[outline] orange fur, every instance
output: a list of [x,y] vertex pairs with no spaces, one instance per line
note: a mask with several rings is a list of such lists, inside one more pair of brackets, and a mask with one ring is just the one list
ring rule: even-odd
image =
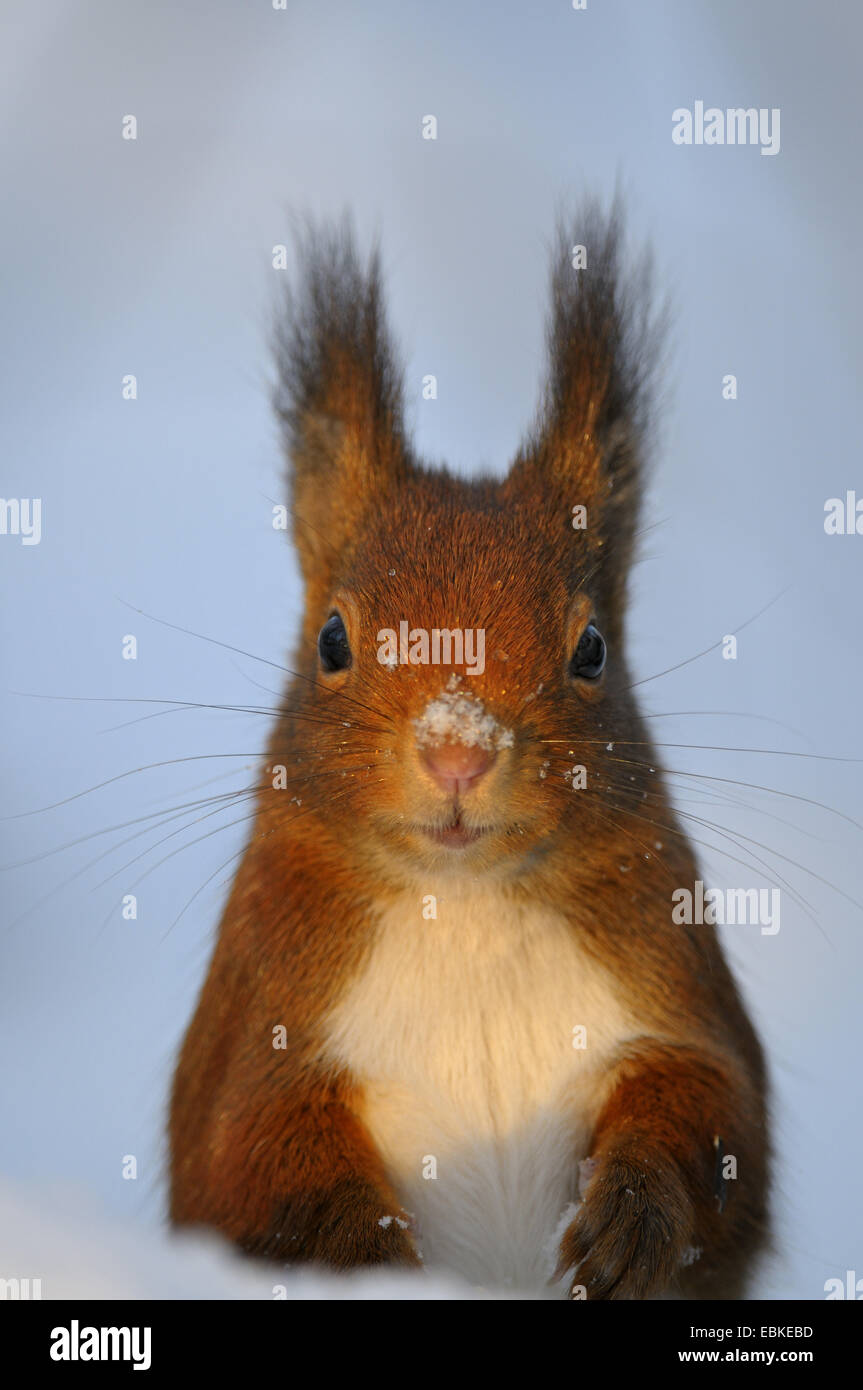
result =
[[[693,852],[672,809],[635,701],[623,649],[625,591],[637,520],[655,344],[634,280],[622,276],[618,227],[591,214],[576,239],[588,245],[588,270],[572,272],[563,260],[553,279],[549,381],[536,427],[505,480],[462,481],[416,463],[401,424],[401,389],[383,319],[376,265],[363,272],[345,232],[307,252],[304,298],[292,305],[280,341],[281,387],[277,405],[286,429],[307,604],[293,679],[262,770],[256,824],[227,905],[210,971],[178,1065],[171,1110],[172,1219],[215,1226],[248,1251],[290,1261],[319,1260],[341,1268],[380,1262],[417,1263],[412,1232],[387,1216],[401,1211],[398,1194],[364,1123],[363,1081],[338,1066],[324,1048],[327,1017],[374,957],[375,924],[389,903],[419,883],[486,882],[512,904],[542,904],[562,917],[638,1029],[611,1062],[591,1120],[593,1174],[559,1251],[591,1298],[649,1297],[675,1290],[702,1296],[739,1296],[748,1265],[764,1238],[767,1150],[763,1058],[712,928],[673,926],[670,892],[698,877]],[[454,858],[425,832],[446,825],[453,810],[423,767],[412,723],[441,691],[448,673],[434,666],[383,667],[376,659],[375,634],[404,618],[415,628],[484,628],[486,670],[460,682],[513,736],[461,807],[464,822],[482,833]],[[567,678],[569,654],[593,614],[609,642],[609,666],[594,686]],[[351,669],[327,675],[317,662],[316,633],[335,609],[344,616],[354,657]],[[739,1178],[716,1192],[716,1142],[737,1158]],[[588,786],[574,794],[563,773],[577,763],[588,767]],[[268,768],[286,766],[289,791],[273,789]],[[588,530],[572,529],[571,507],[588,505]],[[287,1029],[286,1049],[271,1046],[277,1026]]]

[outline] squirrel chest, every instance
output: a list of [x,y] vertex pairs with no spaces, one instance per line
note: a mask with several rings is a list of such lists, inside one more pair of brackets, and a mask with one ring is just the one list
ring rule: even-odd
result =
[[346,1067],[361,1088],[363,1117],[413,1225],[425,1265],[455,1270],[470,1281],[543,1291],[554,1266],[553,1235],[568,1204],[577,1199],[578,1162],[585,1157],[613,1052],[638,1029],[627,1019],[610,980],[579,947],[570,924],[549,909],[516,904],[492,888],[466,892],[447,883],[437,900],[437,920],[423,919],[421,894],[406,896],[382,914],[363,972],[350,983],[329,1017],[324,1055],[329,1063]]

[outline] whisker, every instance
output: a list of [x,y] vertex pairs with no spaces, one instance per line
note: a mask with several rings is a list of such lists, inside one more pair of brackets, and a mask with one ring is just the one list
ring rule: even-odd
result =
[[[811,919],[825,940],[830,942],[811,906],[799,891],[791,885],[777,869],[750,851],[750,861],[743,861],[730,854],[720,846],[709,844],[674,826],[667,825],[622,806],[613,806],[615,810],[622,814],[649,824],[661,832],[674,835],[682,840],[719,853],[747,868],[752,868],[752,860],[761,864],[769,874],[785,886],[792,898]],[[759,841],[740,832],[731,832],[728,828],[680,809],[680,816],[711,830],[737,847],[743,848],[741,841],[750,843],[779,859],[796,867],[803,867],[793,860]],[[863,910],[863,906],[838,887],[811,870],[803,869],[811,877],[827,886],[833,888],[855,906]],[[607,789],[617,794],[639,798],[638,804],[643,805],[642,793],[629,786],[612,785]],[[615,759],[625,765],[637,767],[643,770],[645,763],[624,759]],[[661,793],[651,791],[644,794],[656,798],[662,807]]]
[[[693,656],[649,677],[643,678],[630,684],[626,689],[630,690],[677,670],[681,669],[722,646],[725,641],[724,637],[707,648],[697,653]],[[761,609],[734,631],[732,635],[737,636],[766,612],[781,598],[789,592],[791,585],[786,588],[776,595]]]
[[[141,859],[175,836],[225,810],[227,806],[221,805],[170,832],[146,848],[95,885],[95,892],[120,874],[125,872]],[[137,887],[152,869],[154,870],[174,856],[225,827],[219,827],[181,846],[164,857],[151,867],[137,880],[131,884],[131,888]],[[242,795],[238,796],[231,804],[231,809],[258,796],[258,787]],[[234,826],[245,820],[254,818],[256,811],[229,823]]]
[[[37,855],[13,864],[2,866],[2,871],[9,871],[41,861],[83,843],[146,821],[151,822],[123,839],[114,842],[23,911],[8,925],[7,930],[11,931],[30,915],[111,854],[153,830],[158,830],[177,819],[186,816],[186,824],[179,831],[196,822],[189,820],[189,814],[216,801],[222,803],[209,815],[225,809],[244,795],[253,795],[267,788],[267,784],[258,782],[251,786],[246,786],[148,813],[85,835]],[[286,780],[286,787],[315,781],[324,774],[316,771]],[[375,765],[366,761],[340,770],[349,774],[368,771]],[[142,852],[147,853],[158,846],[159,841]],[[231,755],[199,755],[206,758]],[[190,761],[194,758],[173,761]]]
[[[750,851],[750,860],[746,861],[736,858],[720,847],[694,838],[686,832],[676,827],[662,824],[650,818],[642,816],[623,807],[615,807],[619,812],[647,822],[662,832],[674,835],[712,851],[722,854],[748,869],[753,869],[752,860],[758,863],[788,891],[794,901],[804,910],[824,937],[825,941],[829,941],[810,904],[774,867]],[[797,863],[745,835],[736,836],[725,827],[720,827],[714,823],[695,816],[688,812],[680,811],[681,816],[701,825],[728,840],[738,848],[745,847],[739,843],[741,839],[755,844],[789,863]]]
[[825,811],[839,818],[858,830],[863,831],[863,824],[840,810],[813,798],[760,784],[744,782],[737,779],[732,779],[704,773],[700,773],[664,768],[665,772],[684,777],[725,783],[790,799],[804,803]]
[[223,648],[250,659],[257,660],[297,679],[303,680],[332,697],[340,697],[348,702],[391,721],[385,712],[376,710],[342,691],[336,691],[305,675],[281,664],[259,656],[233,645],[200,633],[151,614],[120,599],[121,603],[135,613],[170,629]]
[[[749,790],[758,791],[810,805],[842,820],[863,833],[863,824],[844,812],[817,799],[767,785],[688,770],[670,768],[656,761],[654,765],[661,774],[668,776],[677,776],[700,781],[717,782]],[[622,765],[643,769],[650,764],[641,759],[630,759],[617,756],[609,759]],[[540,742],[562,742],[559,740],[540,740]],[[566,766],[566,759],[561,759],[561,764]],[[572,742],[572,740],[561,740],[564,742]]]
[[[24,910],[8,925],[7,931],[12,931],[29,916],[51,900],[116,850],[120,849],[154,828],[151,824],[142,828],[125,838],[110,845]],[[164,814],[156,829],[189,812],[185,807],[166,813],[154,813],[155,815]],[[44,857],[48,857],[57,851],[48,851]],[[95,834],[111,833],[107,830]],[[135,820],[125,824],[136,824]],[[61,849],[71,847],[62,845]],[[124,825],[114,828],[126,828]]]
[[686,710],[684,711],[665,711],[644,713],[642,717],[647,719],[664,718],[672,718],[694,716],[717,717],[733,717],[744,718],[772,724],[802,738],[808,737],[802,731],[793,726],[769,716],[743,711],[713,710]]
[[[854,764],[861,763],[863,759],[834,755],[827,755],[785,750],[716,745],[693,744],[644,740],[629,740],[616,737],[609,738],[579,738],[576,743],[580,747],[598,745],[622,747],[671,748],[698,751],[714,751],[786,757],[819,761],[827,761]],[[575,742],[571,739],[542,739],[537,742],[565,744]]]
[[[187,902],[166,932],[162,939],[164,941],[199,895],[203,892],[210,882],[230,864],[245,854],[248,846],[244,845],[238,852],[231,856],[213,872]],[[264,838],[276,832],[280,828],[277,826],[266,831],[261,832],[261,836],[253,838]],[[342,794],[337,793],[328,800],[333,803],[347,793],[347,788]],[[309,812],[302,812],[291,818],[293,822]],[[319,808],[309,808],[310,811]]]
[[23,819],[35,815],[40,815],[68,804],[143,771],[147,771],[194,761],[237,757],[244,758],[258,758],[260,753],[223,753],[188,755],[181,757],[158,761],[125,771],[48,805],[8,816],[0,817],[0,821]]
[[[173,807],[163,808],[99,830],[93,831],[33,856],[0,866],[0,872],[8,872],[43,861],[55,855],[107,834],[149,821],[157,820],[161,817],[169,816],[175,812],[181,813],[185,810],[195,809],[214,800],[223,800],[238,794],[232,791],[215,794]],[[153,827],[146,826],[142,834]]]
[[[254,787],[231,793],[226,793],[215,799],[223,800],[228,797],[234,798],[232,805],[237,805],[244,801],[255,799],[265,792],[279,795],[283,789],[269,786],[265,782]],[[141,853],[113,872],[104,880],[96,886],[98,888],[130,867],[134,863],[189,827],[188,825],[183,825],[145,848]],[[264,815],[283,808],[285,803],[281,800],[269,806],[260,806],[252,815]],[[220,805],[198,817],[193,823],[198,824],[225,809],[227,805]],[[289,785],[299,782],[303,784],[316,779],[321,774],[314,774],[305,777],[293,779],[287,779]],[[156,868],[188,846],[184,845],[151,867]],[[371,770],[372,765],[363,765],[363,767],[348,769],[352,772]],[[294,816],[286,817],[286,822],[290,824],[296,817]],[[327,797],[327,803],[335,798]],[[325,804],[323,798],[319,805]],[[244,817],[239,820],[248,819],[252,817]],[[351,789],[345,788],[345,794]],[[197,839],[190,844],[198,843]],[[293,803],[289,800],[288,807]],[[198,838],[207,838],[206,835]],[[231,824],[241,823],[236,821]]]
[[[836,885],[798,861],[765,844],[754,838],[737,831],[732,831],[727,827],[721,827],[712,822],[688,812],[680,812],[682,816],[716,832],[730,837],[736,843],[742,841],[756,845],[775,858],[800,869],[816,881],[831,888],[860,910],[863,911],[863,905],[858,902]],[[758,856],[752,856],[760,863],[764,864],[779,878],[781,883],[786,884],[786,880],[781,875]],[[790,892],[798,894],[801,903],[811,906],[803,896],[791,884],[787,884]]]
[[[690,773],[666,767],[657,762],[655,766],[665,778],[682,777],[703,781],[718,781],[750,790],[756,790],[812,805],[835,815],[858,829],[863,830],[863,826],[836,809],[811,798],[765,786],[733,779],[711,777],[707,774]],[[711,795],[721,803],[742,808],[770,819],[820,843],[831,843],[822,837],[814,835],[812,831],[741,798],[733,797],[726,793],[718,793],[711,788],[699,788],[704,796]],[[640,760],[615,757],[608,759],[624,767],[633,767],[642,770],[648,765]],[[681,802],[680,792],[687,788],[670,781],[675,806]],[[561,766],[568,766],[568,760],[562,759]]]
[[333,727],[347,727],[384,736],[385,731],[376,726],[360,722],[353,718],[348,721],[322,711],[307,711],[288,705],[278,708],[250,705],[238,705],[214,702],[169,700],[152,697],[109,697],[63,696],[44,694],[37,692],[9,692],[28,698],[85,703],[117,703],[156,704],[174,707],[113,726],[101,732],[109,732],[129,727],[157,716],[191,709],[217,711],[244,714],[257,714],[278,719],[289,715],[312,722]]
[[[589,805],[589,812],[611,825],[617,832],[634,841],[644,853],[646,858],[656,860],[661,866],[668,876],[670,881],[674,883],[675,875],[655,846],[649,846],[644,842],[637,839],[623,826],[616,822],[603,811],[599,811],[595,805]],[[612,808],[617,810],[621,810],[623,814],[630,814],[623,808]]]

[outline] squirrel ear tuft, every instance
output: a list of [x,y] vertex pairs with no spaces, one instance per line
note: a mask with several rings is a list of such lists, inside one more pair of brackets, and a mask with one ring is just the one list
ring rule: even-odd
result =
[[307,585],[327,586],[335,558],[360,533],[362,514],[408,473],[408,465],[403,423],[401,374],[396,365],[383,310],[379,259],[376,250],[363,267],[357,254],[351,225],[347,218],[337,227],[320,227],[309,223],[296,239],[297,271],[295,288],[289,290],[274,333],[277,376],[275,407],[281,424],[289,464],[295,539]]
[[551,511],[571,537],[573,508],[586,508],[585,542],[593,549],[615,600],[622,595],[638,520],[643,469],[656,408],[667,311],[652,308],[652,260],[646,252],[626,270],[621,206],[617,197],[606,215],[596,202],[589,202],[579,217],[559,221],[551,271],[551,307],[547,327],[547,376],[537,420],[512,469],[506,488],[512,497],[542,490]]

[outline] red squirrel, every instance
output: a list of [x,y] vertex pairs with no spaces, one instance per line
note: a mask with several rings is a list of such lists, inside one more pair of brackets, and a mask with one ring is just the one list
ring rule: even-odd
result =
[[417,461],[403,421],[403,382],[384,317],[378,255],[363,263],[347,229],[309,236],[277,340],[277,411],[284,430],[306,605],[294,668],[260,775],[255,824],[225,909],[212,962],[176,1070],[170,1116],[172,1221],[214,1227],[249,1253],[289,1265],[312,1261],[342,1271],[368,1266],[447,1269],[481,1285],[577,1298],[740,1297],[767,1232],[767,1137],[764,1058],[712,926],[674,923],[671,893],[699,879],[694,853],[675,813],[634,696],[624,643],[625,597],[638,520],[657,371],[657,326],[639,261],[628,269],[619,218],[590,207],[577,226],[581,260],[565,238],[553,266],[547,378],[536,422],[505,478],[464,479]]

